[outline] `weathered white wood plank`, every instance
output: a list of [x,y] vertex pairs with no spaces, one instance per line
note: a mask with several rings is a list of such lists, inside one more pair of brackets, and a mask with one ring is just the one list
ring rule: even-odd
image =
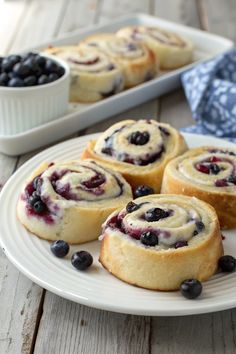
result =
[[41,320],[35,347],[35,354],[63,354],[67,353],[72,354],[112,354],[144,354],[148,353],[148,348],[150,325],[150,319],[145,317],[122,315],[104,311],[97,310],[83,306],[74,303],[63,299],[47,292],[45,297],[44,308],[44,313]]
[[171,21],[175,22],[180,23],[194,27],[200,27],[199,17],[198,15],[196,3],[194,0],[187,1],[181,0],[164,0],[166,1],[160,0],[154,0],[154,10],[155,14],[159,17],[162,17]]
[[21,1],[8,1],[0,2],[0,41],[1,45],[0,46],[0,55],[6,54],[9,50],[16,34],[17,34],[19,28],[23,22],[23,21],[28,9],[30,0],[25,0]]
[[229,38],[236,42],[236,33],[235,29],[236,17],[236,5],[235,0],[227,0],[223,1],[219,0],[205,0],[205,3],[203,3],[203,11],[205,10],[207,12],[209,31]]
[[28,6],[27,11],[21,24],[18,28],[17,34],[11,48],[11,51],[22,51],[28,48],[35,46],[56,36],[58,32],[62,18],[63,18],[67,4],[67,0],[42,0],[38,1],[31,1]]

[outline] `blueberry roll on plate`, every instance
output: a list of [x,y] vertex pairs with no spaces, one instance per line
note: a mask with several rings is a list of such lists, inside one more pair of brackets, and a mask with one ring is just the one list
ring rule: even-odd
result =
[[44,163],[34,172],[24,186],[17,205],[17,212],[20,222],[31,232],[44,239],[53,240],[61,239],[73,244],[85,242],[97,239],[101,231],[101,225],[110,213],[126,204],[132,197],[132,192],[130,187],[123,177],[116,173],[102,167],[92,161],[73,161],[67,162]]
[[156,62],[153,52],[147,47],[143,44],[129,39],[119,37],[113,34],[105,33],[99,33],[86,38],[84,42],[90,46],[98,48],[105,52],[108,56],[116,61],[122,68],[125,80],[125,87],[128,88],[139,84],[154,78],[158,71],[158,65]]
[[83,153],[81,158],[92,158],[99,163],[116,171],[122,174],[125,179],[135,188],[140,185],[147,185],[153,188],[156,193],[159,193],[162,181],[163,172],[166,165],[170,160],[186,151],[187,147],[184,139],[177,130],[167,124],[160,123],[153,120],[141,120],[137,121],[131,120],[125,120],[113,125],[99,137],[97,141],[91,141]]
[[110,57],[95,47],[85,45],[73,46],[53,47],[46,50],[46,52],[64,59],[70,65],[71,75],[70,101],[75,102],[83,102],[87,103],[91,102],[95,102],[122,91],[124,84],[124,80],[122,70],[118,64],[113,61],[115,60],[108,58]]
[[192,149],[180,157],[176,158],[167,165],[164,175],[162,189],[162,193],[171,193],[182,194],[191,196],[195,196],[209,203],[215,208],[222,228],[229,229],[236,227],[236,148],[224,148],[208,147],[203,147]]
[[164,70],[175,69],[190,63],[193,59],[193,44],[189,39],[183,38],[176,34],[160,28],[158,27],[134,26],[131,26],[120,29],[117,33],[118,36],[131,39],[145,44],[153,51],[157,59],[160,63],[160,68]]
[[223,253],[221,235],[217,216],[213,208],[208,204],[196,198],[177,195],[153,195],[139,198],[127,204],[126,208],[114,212],[104,223],[101,241],[100,261],[107,270],[120,279],[128,283],[149,289],[169,291],[178,289],[182,281],[193,278],[202,281],[206,280],[216,272],[219,259]]

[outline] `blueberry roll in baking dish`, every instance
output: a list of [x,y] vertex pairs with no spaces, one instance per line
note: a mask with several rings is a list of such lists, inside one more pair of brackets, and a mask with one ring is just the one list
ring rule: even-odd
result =
[[122,174],[127,181],[135,188],[140,185],[148,185],[153,188],[156,193],[159,193],[161,185],[164,168],[169,161],[187,150],[187,146],[183,138],[178,131],[169,125],[152,120],[141,120],[137,121],[131,120],[125,120],[113,125],[99,137],[97,141],[91,141],[83,153],[81,158],[92,158],[101,164],[114,170]]
[[128,283],[149,289],[169,291],[178,289],[182,281],[193,278],[202,281],[206,280],[216,272],[218,260],[223,254],[221,235],[217,216],[213,208],[208,204],[196,198],[178,195],[153,195],[139,198],[127,204],[126,208],[114,212],[104,223],[101,241],[100,261],[107,270],[120,279]]
[[70,243],[81,243],[97,239],[101,231],[101,225],[110,213],[126,204],[132,197],[132,192],[130,187],[121,175],[104,168],[92,161],[72,161],[66,162],[44,163],[35,171],[26,183],[19,198],[17,209],[18,218],[27,229],[38,236],[45,239],[52,240],[62,239]]
[[236,148],[224,148],[208,147],[203,147],[192,149],[180,157],[176,158],[167,165],[164,175],[162,189],[162,193],[171,193],[182,194],[191,196],[195,196],[210,203],[216,210],[222,228],[236,228]]
[[193,59],[193,45],[191,41],[176,34],[158,27],[136,26],[131,26],[120,29],[117,33],[118,36],[135,40],[143,43],[149,47],[153,51],[157,58],[160,63],[161,69],[165,70],[178,68],[182,66],[190,63]]
[[148,47],[143,44],[133,40],[120,37],[110,33],[99,33],[86,38],[84,42],[90,46],[99,48],[103,51],[110,57],[116,61],[122,68],[124,76],[125,82],[125,87],[129,88],[130,87],[137,85],[143,82],[154,78],[158,71],[158,64],[157,64],[153,53]]
[[79,46],[71,46],[53,47],[46,50],[47,53],[55,55],[63,59],[69,64],[71,72],[70,102],[95,102],[119,92],[124,88],[124,79],[120,66],[111,59],[103,52],[94,47],[88,46],[84,44]]

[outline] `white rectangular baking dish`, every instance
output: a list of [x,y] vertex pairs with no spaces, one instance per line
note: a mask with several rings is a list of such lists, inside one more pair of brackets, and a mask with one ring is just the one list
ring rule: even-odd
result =
[[142,24],[151,26],[159,25],[164,28],[178,33],[191,39],[195,45],[194,62],[177,70],[170,71],[165,73],[161,76],[135,87],[120,93],[96,103],[88,104],[79,104],[71,105],[70,109],[66,115],[51,122],[32,129],[20,134],[8,136],[0,136],[0,151],[9,155],[18,155],[43,146],[56,141],[73,133],[83,129],[104,119],[159,96],[180,86],[180,75],[186,70],[200,62],[213,57],[233,47],[233,42],[225,38],[196,29],[185,26],[144,14],[137,14],[132,16],[123,17],[109,24],[93,26],[86,29],[73,32],[68,35],[58,39],[45,43],[34,49],[40,50],[50,45],[57,46],[69,44],[75,44],[88,35],[95,32],[114,32],[124,26]]

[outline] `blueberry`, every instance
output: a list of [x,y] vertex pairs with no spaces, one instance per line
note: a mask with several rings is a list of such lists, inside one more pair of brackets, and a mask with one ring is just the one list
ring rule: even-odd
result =
[[56,73],[51,73],[51,75],[50,73],[48,77],[49,81],[50,82],[56,81],[59,77]]
[[201,282],[196,279],[189,279],[185,280],[181,283],[180,288],[181,293],[185,298],[190,299],[194,299],[198,297],[201,294],[202,290],[202,286]]
[[227,182],[231,183],[236,184],[236,178],[234,176],[230,176],[227,178]]
[[57,240],[53,242],[50,247],[51,251],[56,257],[61,258],[65,257],[68,253],[69,251],[69,247],[68,243],[63,240]]
[[25,53],[21,56],[23,60],[25,60],[29,58],[34,57],[38,54],[33,52],[32,52],[29,52]]
[[175,248],[175,249],[183,247],[188,246],[188,242],[186,241],[177,241],[174,246]]
[[4,58],[2,62],[1,68],[2,66],[2,72],[6,72],[7,73],[11,71],[14,65],[15,64],[11,62],[8,58]]
[[35,58],[36,57],[31,57],[27,59],[24,63],[26,65],[30,68],[31,73],[38,77],[38,76],[42,75],[42,68],[36,63]]
[[56,62],[50,59],[47,59],[46,62],[45,67],[45,71],[49,74],[55,72],[53,73],[57,73],[58,70],[58,66]]
[[23,87],[24,85],[24,81],[20,78],[16,78],[18,77],[10,79],[9,83],[8,81],[8,86],[11,87]]
[[14,65],[13,69],[13,73],[17,76],[23,79],[27,77],[31,72],[30,67],[26,64],[22,63],[18,63]]
[[139,209],[140,207],[139,205],[134,203],[135,202],[130,201],[126,206],[126,210],[128,213],[132,213],[134,211]]
[[158,245],[158,236],[152,232],[150,231],[146,231],[141,234],[140,240],[142,244],[149,246],[154,246]]
[[6,86],[8,82],[9,78],[9,77],[7,73],[4,73],[0,74],[0,86]]
[[225,255],[220,258],[218,262],[219,266],[223,272],[231,272],[235,270],[236,264],[236,260],[233,256],[227,255]]
[[128,138],[128,139],[131,144],[138,145],[144,145],[148,142],[150,137],[149,133],[145,131],[143,132],[135,131],[137,132],[133,132]]
[[93,262],[93,258],[91,254],[86,251],[78,251],[80,252],[76,252],[72,255],[71,262],[74,267],[79,270],[84,270],[91,266]]
[[162,209],[158,208],[152,208],[148,210],[147,210],[145,214],[145,217],[146,221],[151,222],[157,221],[164,218],[168,217],[170,215],[169,212],[166,211]]
[[204,230],[205,226],[203,222],[201,221],[197,221],[196,223],[197,231],[200,232]]
[[39,184],[41,184],[41,178],[39,177],[35,177],[33,181],[33,186],[34,190],[38,190]]
[[1,65],[1,64],[4,58],[0,56],[0,67]]
[[8,55],[8,60],[10,60],[12,64],[12,65],[16,65],[15,64],[20,62],[21,60],[21,56],[19,55],[10,55],[9,57]]
[[56,74],[60,77],[64,75],[65,71],[65,70],[62,66],[58,66],[58,68],[56,72]]
[[38,55],[36,56],[35,57],[35,61],[38,65],[39,67],[43,68],[45,66],[46,62],[46,61],[45,57]]
[[209,169],[210,169],[210,173],[216,175],[221,171],[221,168],[216,164],[210,164]]
[[49,83],[49,79],[47,75],[41,75],[38,79],[38,85],[41,85]]
[[39,201],[41,201],[41,199],[39,195],[38,195],[36,191],[35,190],[29,198],[29,202],[31,206],[34,206],[35,203]]
[[46,207],[45,203],[42,202],[44,201],[38,200],[40,201],[36,201],[33,206],[34,211],[38,214],[39,214],[43,213],[46,209]]
[[115,69],[115,65],[113,64],[109,64],[107,68],[107,70],[109,70],[110,71]]
[[103,148],[101,152],[108,155],[112,156],[113,152],[112,148],[108,147],[104,147],[106,148]]
[[153,188],[150,187],[146,185],[141,185],[137,187],[134,191],[134,197],[136,198],[152,194],[154,194],[154,192]]
[[24,85],[27,86],[32,86],[36,85],[37,81],[37,80],[36,76],[32,75],[29,76],[24,79]]

